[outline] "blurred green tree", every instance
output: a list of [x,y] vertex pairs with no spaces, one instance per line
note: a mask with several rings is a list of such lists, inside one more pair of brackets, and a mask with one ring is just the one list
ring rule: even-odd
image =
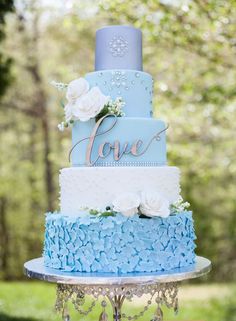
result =
[[[10,76],[10,66],[12,61],[9,57],[5,56],[3,52],[1,50],[0,53],[0,97],[3,96],[8,86],[9,86],[11,77]],[[4,28],[5,26],[5,18],[6,14],[13,11],[14,7],[14,1],[12,0],[6,1],[8,0],[1,0],[0,3],[0,43],[4,40],[5,34]]]
[[[7,21],[7,37],[3,47],[7,55],[11,54],[14,60],[13,73],[15,80],[0,106],[0,124],[1,138],[4,143],[0,145],[0,197],[7,199],[5,204],[7,240],[3,245],[7,244],[7,265],[1,277],[21,277],[21,266],[26,259],[41,255],[43,235],[44,213],[47,209],[57,207],[58,188],[56,183],[59,168],[68,166],[66,155],[70,147],[70,133],[59,134],[55,128],[62,114],[57,93],[50,88],[49,83],[53,79],[66,82],[93,69],[94,37],[96,29],[108,24],[132,24],[143,29],[144,37],[144,68],[153,75],[155,83],[155,95],[154,99],[155,115],[167,121],[171,125],[168,134],[168,158],[170,163],[180,167],[182,172],[181,183],[183,196],[191,202],[194,213],[197,234],[198,254],[207,256],[213,260],[214,270],[211,276],[217,280],[236,279],[235,271],[236,221],[235,185],[236,177],[235,134],[236,128],[236,70],[235,65],[236,1],[206,1],[134,0],[129,2],[121,0],[81,1],[71,1],[67,6],[61,1],[44,5],[39,1],[21,1],[21,6],[16,7],[16,14]],[[1,251],[0,262],[4,259]]]
[[[5,231],[7,230],[7,223],[6,214],[7,216],[6,205],[7,201],[5,197],[0,194],[0,255],[1,259],[0,262],[0,266],[4,271],[7,267],[7,263],[8,247],[7,248],[8,240],[8,235]],[[12,59],[7,56],[0,50],[0,100],[5,93],[11,82],[11,77],[10,70]],[[8,1],[4,0],[0,0],[0,44],[4,40],[5,36],[5,17],[8,13],[13,11],[14,7],[13,0]]]

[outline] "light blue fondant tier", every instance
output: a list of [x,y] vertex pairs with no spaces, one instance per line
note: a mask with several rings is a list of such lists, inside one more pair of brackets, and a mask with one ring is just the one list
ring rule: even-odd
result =
[[192,213],[187,211],[164,218],[141,219],[137,215],[131,218],[120,215],[113,217],[105,217],[99,218],[94,216],[76,217],[69,217],[62,214],[47,214],[46,219],[46,226],[44,250],[44,260],[47,267],[69,271],[98,272],[112,272],[116,273],[139,272],[168,271],[176,268],[189,266],[195,262],[194,245],[195,236],[193,224]]
[[152,103],[153,89],[152,78],[150,74],[144,72],[131,70],[105,70],[101,71],[93,72],[86,74],[85,78],[89,83],[91,87],[98,86],[104,94],[109,96],[113,99],[118,97],[122,97],[125,102],[124,112],[127,117],[152,117]]
[[[166,165],[166,138],[165,131],[166,125],[163,121],[149,118],[150,119],[119,117],[107,117],[101,124],[97,132],[98,136],[95,137],[91,152],[91,156],[90,158],[92,162],[96,161],[94,166],[159,166]],[[72,166],[84,166],[89,165],[86,161],[87,150],[89,142],[89,138],[95,125],[95,120],[91,120],[86,122],[75,122],[72,131],[72,146],[76,146],[72,149],[71,156]],[[131,152],[124,153],[122,157],[118,160],[115,160],[114,154],[115,154],[114,146],[119,142],[120,156],[126,144],[126,151],[130,151],[133,144],[134,144],[139,140],[143,141],[138,144],[137,152],[139,156],[134,156]],[[103,143],[108,143],[104,146],[103,153],[104,157],[99,157],[98,159],[99,148]],[[158,134],[157,140],[153,137]],[[110,128],[109,132],[105,132]],[[147,148],[146,152],[143,151]]]

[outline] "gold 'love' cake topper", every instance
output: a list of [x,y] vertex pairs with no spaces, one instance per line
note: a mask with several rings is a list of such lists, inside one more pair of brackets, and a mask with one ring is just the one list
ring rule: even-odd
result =
[[[100,159],[105,159],[113,152],[114,161],[118,161],[125,155],[129,154],[135,157],[139,157],[146,153],[153,141],[161,141],[161,134],[167,130],[169,126],[167,125],[163,130],[159,131],[144,145],[144,142],[140,139],[136,139],[133,143],[125,142],[121,147],[120,141],[116,140],[112,143],[105,141],[99,145],[96,154],[96,159],[92,159],[92,155],[94,151],[94,147],[95,143],[97,137],[104,135],[112,130],[115,126],[117,122],[117,116],[111,114],[107,114],[101,118],[96,122],[94,127],[92,130],[91,135],[80,140],[74,144],[70,151],[69,156],[69,160],[71,160],[71,155],[74,149],[81,143],[88,140],[88,144],[86,150],[86,161],[85,165],[89,166],[93,166]],[[112,117],[113,121],[109,128],[103,131],[99,132],[99,128],[103,122],[107,117]]]

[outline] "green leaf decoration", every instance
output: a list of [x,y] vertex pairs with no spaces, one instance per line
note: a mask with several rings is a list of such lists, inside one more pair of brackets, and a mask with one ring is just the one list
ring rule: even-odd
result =
[[104,107],[98,115],[96,116],[95,120],[96,122],[101,118],[109,113],[108,106],[109,105],[105,105]]
[[94,209],[92,209],[88,212],[92,215],[98,215],[99,213],[100,212]]
[[102,217],[107,217],[111,216],[114,217],[115,216],[115,212],[110,211],[107,211],[103,212],[99,215]]
[[65,105],[62,99],[60,102],[61,107],[64,109],[65,107]]

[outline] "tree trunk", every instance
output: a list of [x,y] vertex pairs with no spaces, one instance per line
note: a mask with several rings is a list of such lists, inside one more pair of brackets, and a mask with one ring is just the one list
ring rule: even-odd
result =
[[[53,180],[53,176],[52,163],[50,159],[51,148],[50,137],[50,130],[49,119],[47,111],[47,98],[43,86],[43,82],[40,74],[40,70],[37,58],[37,52],[35,58],[30,65],[28,69],[31,74],[35,84],[36,88],[36,99],[33,108],[38,111],[41,122],[43,140],[44,148],[43,152],[44,154],[44,162],[45,168],[44,177],[46,190],[47,204],[47,210],[52,211],[53,209],[54,189],[55,191]],[[35,37],[35,41],[37,41],[38,37]],[[37,48],[37,46],[34,47]]]
[[36,73],[35,83],[38,88],[37,99],[35,107],[40,111],[40,117],[41,121],[42,133],[44,147],[43,151],[44,155],[44,167],[45,169],[44,174],[44,178],[46,190],[47,204],[47,210],[52,211],[53,209],[54,187],[53,180],[53,176],[52,163],[50,159],[51,148],[50,137],[50,129],[48,115],[46,107],[47,100],[43,89],[42,88],[42,83],[36,63],[34,69],[34,73]]
[[[35,86],[35,100],[30,109],[32,112],[36,112],[38,118],[41,122],[43,140],[44,148],[43,152],[44,154],[44,178],[47,201],[47,209],[51,211],[53,210],[54,189],[52,163],[50,159],[51,148],[50,139],[50,129],[48,117],[47,112],[47,99],[45,91],[43,85],[43,81],[40,74],[40,68],[38,54],[38,49],[39,35],[38,28],[39,18],[38,13],[34,6],[34,2],[30,4],[32,7],[32,11],[34,14],[32,26],[32,33],[30,36],[26,34],[26,39],[29,38],[30,40],[30,47],[28,47],[29,42],[26,40],[26,54],[28,54],[27,64],[25,67],[31,75]],[[19,31],[23,33],[27,33],[27,29],[25,27],[25,19],[23,15],[19,15]]]
[[9,255],[8,250],[9,246],[8,241],[9,243],[9,236],[8,234],[9,230],[7,224],[7,200],[4,196],[0,198],[0,261],[1,271],[3,272],[3,276],[5,277],[7,273],[8,267],[8,257]]
[[54,190],[53,177],[52,164],[50,159],[50,155],[51,149],[49,131],[49,127],[46,109],[45,110],[42,119],[43,141],[44,139],[44,152],[45,172],[45,180],[47,195],[47,209],[52,212],[53,208]]
[[[41,203],[40,199],[38,195],[37,178],[35,174],[36,170],[31,170],[29,173],[29,180],[31,189],[30,204],[30,215],[28,221],[28,231],[26,237],[26,244],[30,258],[33,254],[34,257],[39,256],[41,252],[41,238],[38,236],[36,236],[39,229],[40,220],[42,212]],[[36,168],[37,162],[37,151],[35,148],[37,141],[37,124],[33,121],[31,125],[30,136],[29,155],[30,161],[34,168]]]

